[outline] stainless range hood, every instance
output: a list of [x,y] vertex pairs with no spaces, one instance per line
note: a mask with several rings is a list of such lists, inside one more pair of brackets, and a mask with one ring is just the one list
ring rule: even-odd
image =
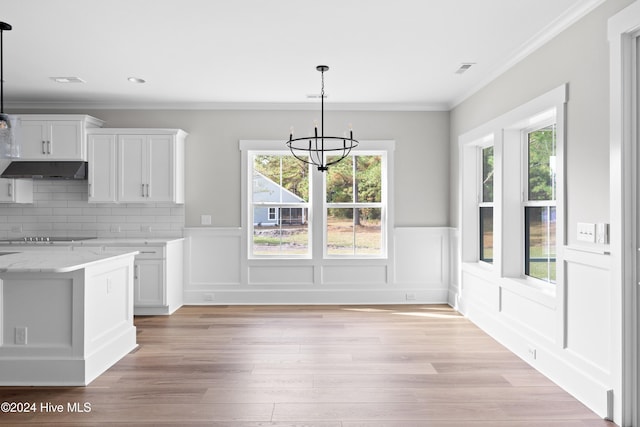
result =
[[12,161],[0,176],[2,178],[9,178],[13,179],[20,178],[44,179],[53,180],[59,179],[80,180],[87,179],[87,163],[82,161]]

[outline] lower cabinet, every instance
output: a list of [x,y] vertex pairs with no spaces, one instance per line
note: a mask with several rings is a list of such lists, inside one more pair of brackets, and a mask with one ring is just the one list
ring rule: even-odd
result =
[[135,250],[140,253],[135,257],[134,268],[134,315],[169,315],[182,306],[183,302],[183,261],[184,243],[182,239],[177,239],[165,243],[149,244],[142,246],[131,246],[121,247],[108,245],[108,249],[119,250]]
[[134,262],[134,307],[160,307],[166,305],[164,272],[166,264],[166,260],[151,260],[141,259]]

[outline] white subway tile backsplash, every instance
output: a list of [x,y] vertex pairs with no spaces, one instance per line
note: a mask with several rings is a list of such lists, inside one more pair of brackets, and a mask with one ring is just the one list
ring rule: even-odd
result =
[[145,237],[182,237],[185,217],[184,206],[164,203],[134,204],[126,204],[88,203],[87,186],[86,181],[34,181],[34,203],[26,205],[0,205],[0,238],[18,238],[35,235],[57,237],[75,236],[132,238]]

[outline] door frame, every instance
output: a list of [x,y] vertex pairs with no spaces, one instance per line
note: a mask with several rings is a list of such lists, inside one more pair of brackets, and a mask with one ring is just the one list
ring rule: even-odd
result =
[[640,393],[640,344],[638,338],[640,331],[639,321],[640,297],[638,290],[638,251],[640,224],[638,204],[640,187],[636,170],[640,164],[638,156],[637,114],[638,108],[637,84],[640,73],[637,64],[638,37],[640,33],[640,2],[634,2],[608,20],[608,35],[610,46],[610,224],[612,299],[620,309],[620,315],[615,314],[612,318],[613,350],[614,365],[612,370],[613,392],[613,403],[609,410],[609,417],[623,427],[640,425],[638,404]]

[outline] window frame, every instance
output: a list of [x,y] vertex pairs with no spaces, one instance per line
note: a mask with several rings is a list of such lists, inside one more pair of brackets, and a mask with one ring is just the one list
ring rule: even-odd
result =
[[[523,252],[522,263],[522,277],[529,281],[530,280],[536,281],[555,286],[557,280],[546,280],[529,274],[530,270],[529,264],[530,237],[527,233],[528,222],[527,221],[527,210],[531,208],[552,208],[556,209],[556,226],[557,224],[557,177],[553,183],[553,193],[555,198],[548,200],[530,200],[529,181],[530,177],[529,162],[530,158],[529,141],[529,135],[534,132],[553,126],[556,160],[557,162],[557,121],[555,113],[550,117],[541,117],[531,125],[521,130],[522,176],[522,204],[521,215]],[[555,250],[556,268],[557,266],[558,242],[559,240],[556,233],[555,240]]]
[[[384,164],[382,169],[386,214],[384,218],[383,240],[381,244],[383,255],[379,256],[325,256],[325,228],[326,221],[324,204],[326,199],[324,174],[310,165],[309,199],[308,204],[309,240],[309,255],[304,257],[287,255],[277,256],[252,256],[252,250],[253,226],[251,196],[252,171],[251,160],[255,154],[279,155],[292,155],[281,140],[239,140],[239,147],[241,154],[241,168],[242,172],[241,189],[242,208],[241,213],[241,222],[245,237],[241,244],[241,250],[244,258],[249,262],[269,262],[270,260],[291,261],[299,260],[303,262],[306,260],[316,264],[324,260],[328,263],[353,262],[364,260],[390,262],[392,258],[393,237],[391,228],[394,223],[394,204],[393,193],[387,189],[393,188],[393,173],[395,141],[391,140],[360,140],[360,145],[352,150],[353,155],[366,155],[371,152],[382,156]],[[323,212],[313,212],[321,207]]]
[[[288,156],[293,157],[288,150],[252,150],[247,153],[246,165],[248,176],[247,187],[247,194],[244,200],[248,208],[246,225],[248,234],[247,249],[247,255],[249,259],[308,259],[312,257],[313,240],[312,231],[313,227],[312,210],[312,185],[311,174],[309,174],[309,200],[305,203],[277,202],[260,202],[256,203],[253,199],[253,162],[256,156],[264,155],[271,156]],[[307,231],[308,235],[307,244],[307,251],[303,254],[258,254],[254,253],[255,246],[253,244],[255,224],[254,212],[256,207],[260,207],[267,208],[268,215],[270,215],[270,209],[276,209],[276,225],[280,228],[280,213],[283,208],[298,208],[307,209]],[[307,165],[309,171],[312,169]]]
[[[323,229],[323,259],[386,259],[388,256],[387,239],[388,241],[388,224],[387,220],[388,202],[388,164],[387,160],[388,152],[381,150],[353,150],[348,157],[372,156],[380,156],[381,160],[381,202],[327,202],[327,174],[325,173],[322,180],[323,212],[323,217],[322,221]],[[328,210],[332,208],[350,208],[355,209],[368,208],[381,208],[381,239],[380,243],[381,253],[373,255],[361,254],[341,255],[328,253]],[[354,252],[356,248],[354,245]]]
[[[483,277],[500,286],[505,287],[549,307],[562,306],[564,299],[564,260],[562,248],[566,245],[565,170],[564,154],[566,141],[566,112],[568,96],[568,84],[562,84],[459,136],[459,186],[459,256],[460,274],[466,272]],[[524,218],[522,206],[522,131],[555,116],[556,127],[556,283],[552,284],[524,275]],[[491,136],[494,140],[494,264],[490,265],[479,261],[478,181],[479,177],[478,145]]]
[[[495,229],[494,214],[495,179],[492,183],[492,201],[484,201],[484,150],[490,148],[494,149],[492,154],[494,161],[493,172],[495,178],[495,147],[493,141],[493,137],[489,136],[482,141],[477,147],[478,155],[478,204],[477,208],[478,216],[478,261],[489,266],[493,265],[494,259],[493,255],[490,260],[483,258],[484,248],[484,237],[483,218],[481,213],[483,209],[491,209],[492,214],[492,239],[493,237],[493,230]],[[494,250],[494,244],[492,244],[492,253]]]

